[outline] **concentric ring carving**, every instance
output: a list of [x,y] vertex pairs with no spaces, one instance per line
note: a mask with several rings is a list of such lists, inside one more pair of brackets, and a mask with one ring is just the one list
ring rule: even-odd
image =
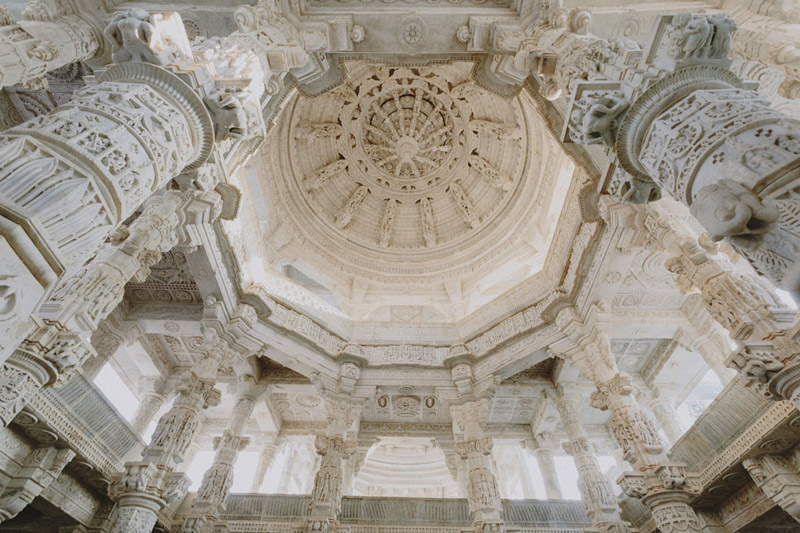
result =
[[399,249],[406,251],[440,249],[464,239],[486,227],[500,213],[517,186],[525,168],[526,131],[517,102],[492,95],[470,81],[471,64],[457,63],[432,67],[392,67],[356,62],[349,72],[349,82],[320,97],[297,97],[289,121],[288,150],[296,185],[316,217],[329,230],[370,249]]

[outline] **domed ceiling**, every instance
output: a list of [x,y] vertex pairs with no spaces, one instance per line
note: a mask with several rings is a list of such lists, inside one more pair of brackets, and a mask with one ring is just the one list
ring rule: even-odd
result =
[[300,260],[300,272],[326,286],[338,285],[345,298],[353,299],[354,284],[366,285],[360,292],[382,290],[385,297],[394,294],[396,303],[403,303],[403,296],[425,292],[430,299],[449,296],[441,284],[456,283],[459,294],[469,290],[462,284],[522,254],[529,259],[546,248],[555,217],[551,203],[564,158],[560,151],[553,149],[527,94],[509,100],[478,87],[470,77],[475,63],[464,61],[420,67],[395,67],[360,61],[346,63],[347,81],[326,94],[313,97],[298,94],[288,102],[272,135],[281,136],[264,162],[271,167],[263,169],[272,215],[292,225],[291,253],[283,255]]

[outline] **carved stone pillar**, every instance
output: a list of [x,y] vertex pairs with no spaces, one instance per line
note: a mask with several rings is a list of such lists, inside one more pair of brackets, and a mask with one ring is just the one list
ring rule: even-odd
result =
[[71,275],[60,280],[50,299],[39,311],[43,316],[38,327],[25,338],[0,368],[0,372],[15,388],[13,394],[4,395],[0,400],[0,422],[6,426],[25,404],[30,396],[40,389],[69,379],[95,351],[89,339],[99,322],[111,313],[122,299],[125,285],[130,279],[144,280],[149,273],[149,268],[159,260],[162,252],[170,249],[175,243],[180,209],[187,201],[185,195],[169,192],[150,199],[139,217],[128,226],[115,232],[115,240],[103,246],[91,261]]
[[[264,133],[261,104],[266,82],[257,57],[231,40],[208,39],[191,47],[178,14],[148,15],[140,10],[129,10],[114,17],[104,33],[112,44],[114,65],[97,76],[98,84],[78,90],[72,100],[47,115],[36,117],[0,135],[0,253],[0,269],[6,274],[0,284],[5,321],[0,334],[0,357],[16,345],[31,327],[28,317],[52,290],[58,278],[74,276],[122,221],[128,218],[142,202],[180,174],[196,170],[213,152]],[[127,235],[115,233],[111,241],[122,241]],[[111,282],[89,278],[85,283]],[[145,263],[158,257],[147,256]]]
[[679,221],[654,206],[628,206],[603,198],[600,203],[603,218],[611,225],[640,230],[639,238],[648,246],[669,252],[674,256],[666,262],[667,268],[676,275],[678,287],[692,298],[698,298],[702,305],[693,304],[686,317],[702,322],[704,315],[721,325],[741,346],[725,361],[766,397],[788,400],[800,407],[800,324],[796,320],[796,312],[783,302],[769,283],[759,277],[740,272],[708,243],[699,244],[680,230]]
[[59,449],[52,447],[40,447],[32,450],[25,458],[20,468],[0,489],[0,522],[13,518],[46,489],[54,480],[60,476],[64,467],[75,457],[75,452],[70,449]]
[[485,436],[484,429],[488,412],[488,397],[464,402],[451,408],[454,422],[462,433],[460,440],[456,440],[456,450],[465,466],[466,476],[466,485],[465,490],[474,522],[475,532],[501,532],[505,531],[500,494],[491,459],[493,444],[491,437]]
[[591,405],[596,408],[610,411],[609,427],[617,442],[624,449],[625,458],[634,468],[635,472],[625,472],[621,480],[621,485],[628,495],[639,499],[650,508],[657,526],[665,531],[699,531],[699,523],[693,509],[688,503],[700,490],[697,474],[687,472],[685,465],[670,462],[655,424],[648,414],[641,408],[633,394],[633,388],[630,376],[620,371],[611,352],[609,339],[601,330],[585,326],[574,308],[567,308],[558,313],[555,321],[567,338],[550,347],[555,351],[562,353],[573,361],[579,370],[593,381],[597,390],[591,394]]
[[560,488],[556,472],[555,463],[553,457],[553,450],[550,445],[551,435],[540,433],[536,437],[535,442],[535,446],[531,448],[532,453],[536,459],[543,479],[546,496],[549,499],[561,499],[562,497]]
[[283,443],[282,439],[275,438],[272,442],[259,444],[259,457],[250,491],[254,493],[258,492],[268,471],[271,466]]
[[579,478],[579,487],[588,514],[594,525],[600,532],[609,533],[627,533],[631,531],[630,524],[620,518],[619,510],[613,490],[609,481],[602,471],[580,420],[576,401],[566,393],[563,389],[559,389],[555,403],[569,440],[563,445],[566,452],[572,456],[575,462]]
[[[7,318],[2,331],[0,353],[6,353],[19,342],[30,326],[28,318],[62,274],[75,276],[88,258],[95,254],[108,235],[148,197],[184,169],[200,164],[208,155],[213,139],[212,125],[202,100],[180,79],[165,69],[144,63],[127,63],[111,67],[99,77],[101,83],[78,90],[73,99],[47,115],[36,117],[0,135],[0,221],[5,277],[1,284]],[[95,278],[82,283],[98,283]]]
[[344,482],[344,463],[356,451],[356,442],[342,437],[319,435],[315,441],[315,448],[322,459],[314,479],[314,486],[312,491],[311,514],[308,531],[336,531],[336,520],[341,508],[341,500]]
[[743,464],[756,484],[761,488],[764,493],[788,513],[793,516],[796,520],[800,521],[800,471],[798,461],[798,451],[788,456],[764,455],[755,459],[749,458],[744,460]]
[[94,57],[101,47],[102,37],[97,27],[80,16],[72,15],[60,16],[55,20],[27,20],[15,22],[8,9],[0,5],[0,88],[22,83],[28,89],[34,90],[46,88],[45,73],[74,62],[85,61]]
[[136,434],[141,435],[145,432],[156,415],[167,400],[166,396],[168,384],[163,380],[156,378],[150,378],[141,381],[139,385],[142,394],[139,406],[131,423],[132,428]]
[[239,451],[249,445],[250,439],[243,435],[246,424],[251,416],[258,397],[265,389],[259,386],[251,376],[240,385],[241,391],[232,412],[228,428],[221,437],[214,438],[216,453],[212,466],[205,473],[190,514],[184,521],[181,531],[185,533],[203,533],[206,524],[217,519],[230,492],[230,488],[233,481],[233,470]]
[[715,240],[726,238],[759,272],[790,290],[800,290],[800,228],[794,217],[800,180],[800,123],[773,108],[729,70],[728,52],[735,25],[727,15],[661,15],[652,41],[645,51],[627,49],[625,44],[594,39],[592,44],[560,59],[555,71],[564,73],[574,88],[563,139],[585,144],[601,143],[610,149],[617,168],[608,190],[631,202],[646,202],[659,197],[661,191],[690,207],[692,213]]
[[650,408],[665,434],[671,445],[674,445],[680,438],[685,433],[678,420],[671,393],[663,388],[654,388],[653,395],[649,402]]
[[329,390],[324,395],[327,418],[327,428],[325,434],[317,436],[314,444],[319,461],[314,478],[308,523],[308,532],[335,532],[338,528],[337,518],[341,508],[341,499],[344,492],[346,463],[357,450],[357,441],[348,437],[348,433],[360,417],[364,401],[351,396],[360,376],[360,365],[355,362],[357,358],[346,357],[340,364],[336,393]]
[[183,473],[173,470],[184,461],[186,452],[197,434],[202,410],[220,402],[220,392],[214,387],[218,368],[221,361],[229,359],[232,353],[228,343],[219,337],[212,328],[204,332],[204,357],[177,387],[178,394],[169,411],[160,419],[150,443],[142,452],[142,460],[126,464],[125,472],[115,477],[109,488],[109,495],[117,502],[111,517],[110,533],[149,533],[155,524],[158,511],[183,497],[188,487],[188,480]]

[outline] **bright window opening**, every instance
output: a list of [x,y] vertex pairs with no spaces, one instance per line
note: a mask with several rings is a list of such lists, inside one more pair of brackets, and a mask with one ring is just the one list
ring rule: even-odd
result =
[[571,456],[555,456],[554,459],[557,475],[563,499],[570,500],[581,500],[581,494],[578,485],[578,475],[576,466]]
[[191,483],[188,490],[194,492],[195,492],[200,488],[204,474],[210,467],[213,463],[215,452],[210,450],[197,452],[192,462],[186,472],[187,477],[190,479]]
[[709,370],[703,377],[697,385],[681,404],[677,407],[677,413],[678,421],[683,428],[687,429],[693,425],[695,421],[713,401],[724,388],[722,384],[714,372]]
[[95,385],[114,407],[129,423],[135,415],[139,405],[139,401],[136,396],[110,364],[105,364],[101,369],[93,381]]
[[236,463],[234,465],[233,479],[231,492],[243,493],[247,493],[251,492],[252,487],[259,459],[259,453],[256,451],[243,451],[239,453]]

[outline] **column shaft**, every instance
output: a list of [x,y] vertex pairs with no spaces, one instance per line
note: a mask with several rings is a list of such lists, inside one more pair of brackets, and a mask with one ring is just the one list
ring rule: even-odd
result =
[[[116,502],[112,515],[110,533],[149,533],[154,525],[158,511],[183,497],[188,487],[188,480],[185,475],[173,470],[184,461],[184,455],[198,432],[201,410],[219,403],[221,393],[214,387],[216,371],[220,360],[208,356],[197,366],[200,374],[190,373],[178,387],[178,395],[169,411],[161,417],[150,443],[142,453],[142,461],[126,463],[125,472],[113,480],[108,492]],[[206,348],[215,351],[210,345]],[[217,352],[216,357],[223,356]]]
[[230,492],[231,485],[233,481],[233,469],[240,450],[245,448],[249,443],[249,438],[243,436],[243,430],[252,413],[255,406],[255,397],[250,394],[244,394],[237,399],[228,428],[222,436],[215,439],[215,446],[217,450],[213,463],[204,475],[202,482],[192,506],[192,512],[184,521],[181,533],[202,533],[207,523],[217,517]]
[[589,516],[595,526],[602,531],[617,531],[621,533],[627,533],[629,525],[620,518],[618,506],[608,478],[603,474],[579,417],[576,402],[572,399],[562,390],[556,400],[555,404],[567,433],[568,441],[564,444],[564,448],[574,459],[578,470],[580,491]]
[[[77,275],[85,261],[96,253],[109,234],[147,198],[188,166],[202,162],[208,154],[212,140],[211,124],[203,102],[178,77],[163,69],[147,64],[124,64],[113,67],[100,76],[100,84],[80,89],[71,100],[47,115],[36,117],[0,134],[0,245],[6,277],[0,284],[6,299],[10,298],[9,318],[0,331],[0,358],[15,347],[31,326],[29,317],[52,291],[59,277]],[[97,279],[85,279],[82,288],[90,290]]]
[[147,393],[141,400],[138,408],[131,425],[134,431],[138,435],[142,435],[146,430],[156,415],[163,405],[166,399],[163,395],[155,393]]
[[0,368],[0,372],[9,382],[18,384],[13,395],[6,395],[0,402],[0,422],[7,425],[37,389],[68,380],[72,375],[95,351],[89,339],[98,324],[114,310],[123,297],[125,284],[132,278],[144,280],[149,272],[149,268],[159,260],[162,252],[170,249],[177,242],[176,230],[180,221],[179,210],[186,201],[185,196],[179,193],[169,192],[149,199],[142,213],[130,226],[118,231],[119,239],[104,245],[91,261],[59,282],[46,305],[40,312],[46,316],[40,320],[40,325],[25,338]]
[[275,442],[261,445],[258,463],[256,468],[256,472],[253,479],[253,483],[250,490],[254,493],[258,492],[264,481],[264,479],[280,449],[280,445],[277,441]]
[[548,499],[561,499],[562,497],[557,477],[555,464],[553,456],[553,450],[546,447],[538,447],[532,451],[538,464],[544,483],[545,492]]

